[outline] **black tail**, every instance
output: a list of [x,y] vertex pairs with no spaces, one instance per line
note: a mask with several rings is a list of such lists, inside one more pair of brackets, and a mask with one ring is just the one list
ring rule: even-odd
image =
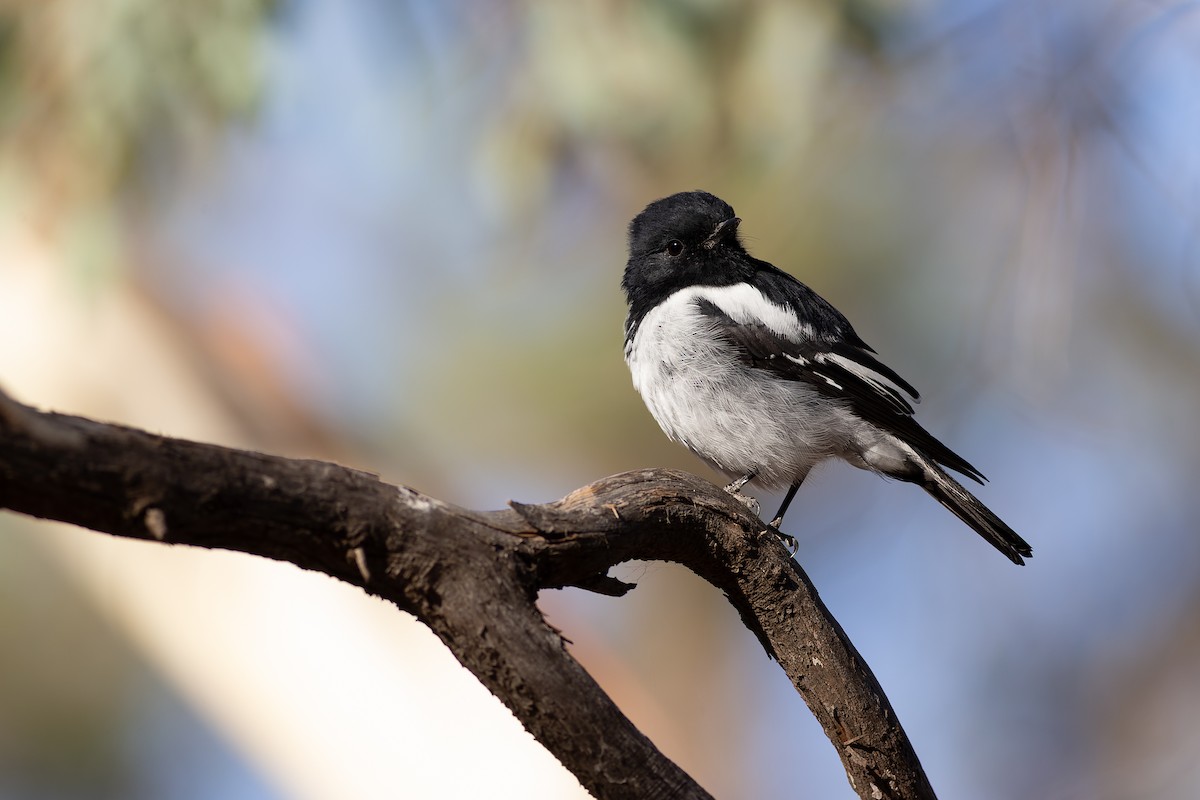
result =
[[924,466],[922,480],[916,481],[922,485],[927,492],[1016,564],[1024,565],[1023,557],[1032,557],[1032,547],[972,494],[937,465],[927,460]]

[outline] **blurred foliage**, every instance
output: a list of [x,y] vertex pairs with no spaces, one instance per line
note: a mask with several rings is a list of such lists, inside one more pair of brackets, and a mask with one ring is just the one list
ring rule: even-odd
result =
[[154,0],[6,0],[0,4],[0,172],[8,201],[35,214],[35,222],[46,232],[70,238],[81,236],[93,245],[109,236],[107,202],[136,175],[135,162],[164,156],[173,147],[198,144],[232,116],[250,111],[262,87],[263,31],[272,0],[214,0],[202,3],[177,3]]
[[[897,11],[872,2],[791,2],[716,0],[587,0],[577,3],[528,2],[511,24],[509,35],[520,42],[519,55],[495,103],[496,117],[481,138],[485,161],[516,193],[525,195],[523,207],[537,207],[564,171],[601,153],[622,161],[621,174],[635,183],[693,186],[701,179],[761,179],[798,163],[817,115],[817,103],[836,55],[874,57],[890,32]],[[480,33],[495,40],[495,28]]]
[[[687,171],[691,158],[719,143],[768,162],[787,149],[829,48],[837,43],[867,55],[876,53],[888,30],[896,5],[857,0],[788,3],[723,0],[588,0],[578,3],[528,2],[515,18],[526,44],[521,65],[508,86],[516,96],[497,103],[510,123],[488,131],[487,140],[502,153],[500,160],[520,171],[565,141],[603,139],[661,171]],[[154,0],[3,0],[0,4],[0,153],[6,172],[17,172],[52,212],[100,198],[129,178],[135,161],[177,142],[195,143],[233,116],[250,111],[264,86],[264,28],[276,3],[271,0],[216,0],[204,3],[165,3]],[[481,5],[463,4],[459,11],[489,17]],[[476,35],[489,36],[496,30],[482,25]]]

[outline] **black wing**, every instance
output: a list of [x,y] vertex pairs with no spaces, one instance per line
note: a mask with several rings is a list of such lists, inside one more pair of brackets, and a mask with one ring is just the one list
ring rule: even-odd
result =
[[919,394],[910,384],[872,355],[872,350],[856,336],[831,344],[817,340],[798,342],[783,337],[765,325],[754,323],[740,324],[711,301],[701,298],[696,301],[700,313],[714,325],[717,334],[734,346],[744,364],[753,368],[766,370],[783,379],[801,382],[813,387],[823,395],[845,401],[864,419],[893,434],[928,457],[981,483],[986,479],[980,472],[926,431],[913,418],[913,407],[902,391],[917,400]]

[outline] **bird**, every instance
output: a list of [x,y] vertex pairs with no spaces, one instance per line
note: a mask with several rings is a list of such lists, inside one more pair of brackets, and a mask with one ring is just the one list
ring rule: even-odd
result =
[[917,484],[1018,566],[1032,555],[1032,547],[949,473],[948,469],[983,485],[983,474],[927,431],[913,417],[919,391],[881,360],[840,311],[797,278],[748,252],[739,237],[740,219],[729,204],[706,191],[689,191],[652,201],[628,226],[629,253],[621,283],[629,308],[624,327],[624,356],[637,392],[666,435],[733,480],[725,489],[757,511],[757,502],[741,493],[747,484],[766,489],[788,489],[770,527],[777,532],[798,490],[815,465],[836,458],[886,477]]

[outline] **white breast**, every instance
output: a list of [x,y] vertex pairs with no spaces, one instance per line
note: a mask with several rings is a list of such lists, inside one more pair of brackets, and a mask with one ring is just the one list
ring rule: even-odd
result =
[[759,476],[758,483],[768,486],[786,485],[803,478],[815,463],[831,456],[845,454],[854,421],[849,412],[800,382],[784,381],[764,371],[742,365],[730,345],[717,336],[715,324],[701,314],[695,301],[701,298],[711,301],[737,322],[760,321],[787,338],[799,338],[808,332],[790,309],[767,303],[754,288],[743,284],[730,287],[693,287],[676,292],[643,317],[625,351],[635,387],[665,433],[723,472],[738,477],[754,470]]

